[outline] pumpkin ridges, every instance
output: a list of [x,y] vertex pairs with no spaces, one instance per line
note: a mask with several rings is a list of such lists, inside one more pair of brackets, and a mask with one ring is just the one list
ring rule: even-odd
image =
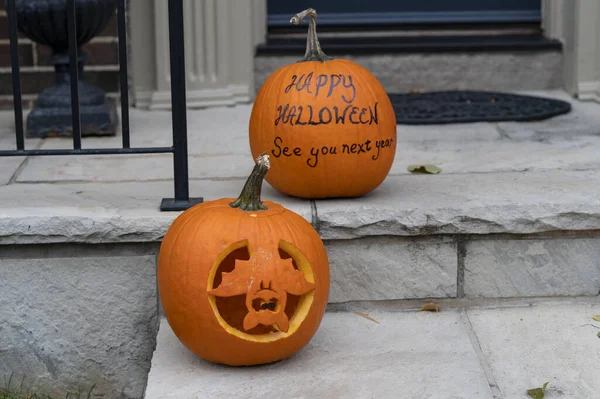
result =
[[[342,127],[347,134],[340,136],[333,136],[334,130],[325,128],[321,126],[311,126],[310,129],[300,126],[294,130],[295,127],[273,128],[270,121],[274,117],[271,109],[275,108],[277,103],[271,100],[256,103],[255,109],[263,115],[262,122],[259,118],[253,121],[254,125],[251,129],[251,148],[254,155],[258,152],[273,148],[272,144],[273,138],[277,135],[285,139],[284,145],[297,146],[303,147],[303,153],[307,153],[310,148],[310,142],[318,143],[319,141],[326,145],[330,144],[334,145],[344,138],[350,144],[354,141],[356,137],[364,137],[365,140],[371,136],[373,140],[383,138],[383,133],[378,133],[376,128],[369,129],[371,133],[362,134],[360,126],[357,128],[353,125]],[[380,167],[371,164],[370,162],[364,165],[357,159],[353,156],[349,156],[347,161],[340,159],[342,162],[339,166],[345,164],[350,167],[344,167],[341,174],[332,168],[324,165],[327,162],[339,163],[333,156],[328,158],[322,158],[322,167],[318,168],[320,177],[308,183],[304,180],[298,179],[292,175],[288,175],[286,184],[291,186],[293,181],[298,191],[311,192],[325,191],[334,192],[339,190],[336,187],[340,188],[348,185],[348,176],[352,176],[359,184],[373,174],[366,170],[361,172],[364,166],[368,169]],[[277,164],[277,170],[267,176],[266,180],[278,190],[290,195],[298,195],[298,193],[289,191],[289,189],[280,185],[275,181],[283,179],[281,177],[284,172],[293,168],[298,171],[292,173],[306,173],[306,175],[316,175],[315,171],[309,169],[303,163],[307,156],[304,156],[301,160],[285,159],[281,158],[273,159],[273,162]],[[392,126],[384,122],[383,125],[391,133],[384,138],[394,138],[395,133],[395,124]],[[298,196],[313,198],[319,198],[323,195],[315,194],[306,194]],[[280,103],[295,102],[297,94]],[[387,112],[389,110],[383,102],[378,106]],[[322,139],[318,140],[315,136],[330,136],[329,140]],[[313,102],[312,104],[317,108],[324,102]],[[364,158],[364,163],[366,160],[366,154],[361,154],[358,158]],[[297,168],[306,168],[306,172],[302,172]],[[356,194],[351,195],[362,195],[358,191],[353,189]],[[337,182],[338,176],[346,176]],[[326,65],[332,64],[339,60],[333,60]],[[389,169],[386,170],[381,180],[385,179],[385,175]],[[328,179],[328,188],[323,181]],[[342,150],[338,148],[338,154],[336,157],[340,158],[339,152]],[[349,196],[347,192],[339,196]],[[300,184],[309,184],[305,187],[301,187]],[[384,161],[391,163],[392,159]],[[292,166],[295,161],[298,166]],[[303,100],[299,100],[301,105]],[[289,74],[293,73],[291,69]],[[339,107],[343,107],[342,103]],[[365,84],[362,87],[369,85]]]
[[[350,62],[350,60],[347,64],[350,69],[354,69],[360,75],[364,75],[364,73],[368,71],[358,63]],[[367,85],[367,89],[368,89],[372,97],[375,98],[379,97],[379,95],[383,95],[387,96],[386,90],[380,90],[384,93],[375,93],[371,85]],[[377,77],[371,74],[371,79],[378,83],[378,89],[384,89],[381,83]],[[396,117],[394,111],[390,115],[394,120],[394,124],[397,125]],[[389,96],[388,99],[389,102]],[[348,60],[343,60],[346,61]]]
[[[161,256],[168,258],[172,257],[172,250],[174,243],[176,243],[180,235],[184,232],[187,225],[193,221],[192,216],[199,212],[205,208],[211,206],[206,203],[203,203],[196,205],[181,213],[172,224],[162,240],[159,252],[159,265]],[[157,273],[161,273],[162,269],[158,268]]]
[[[171,249],[179,240],[182,240],[182,235],[187,234],[191,234],[195,237],[191,242],[198,242],[202,240],[196,241],[196,234],[205,229],[205,223],[209,222],[213,217],[213,211],[207,211],[208,209],[217,208],[216,212],[219,212],[218,208],[226,205],[227,201],[231,201],[231,199],[220,200],[202,203],[191,208],[182,213],[171,226],[161,245],[159,256],[159,265],[166,262],[161,262],[161,258],[168,259],[168,265],[173,262],[173,257],[179,255],[176,253],[174,254]],[[163,273],[168,271],[159,267],[157,271],[160,278]],[[221,227],[216,223],[208,230],[218,230],[213,227]],[[196,224],[192,231],[188,231],[192,222]],[[184,273],[190,274],[189,270]]]
[[[269,342],[269,350],[261,349],[268,343],[252,342],[244,342],[233,336],[215,336],[216,330],[203,330],[198,324],[189,325],[177,314],[175,318],[167,317],[169,323],[173,323],[173,330],[182,341],[186,347],[193,351],[200,351],[207,360],[234,365],[256,364],[256,358],[262,358],[261,363],[291,356],[304,345],[304,337],[313,335],[319,324],[327,302],[328,291],[319,288],[308,314],[295,333],[277,341]],[[253,237],[269,237],[269,239],[284,239],[290,242],[300,239],[300,245],[295,244],[300,251],[307,255],[317,281],[320,281],[319,287],[327,287],[329,283],[321,280],[323,276],[328,276],[328,268],[320,268],[321,253],[325,251],[324,246],[317,250],[315,241],[320,239],[314,230],[312,234],[307,230],[304,237],[293,234],[295,229],[303,227],[296,224],[300,220],[300,216],[289,211],[285,211],[266,218],[252,218],[245,215],[238,216],[238,222],[247,223],[259,223],[261,228],[265,228],[270,230],[254,229],[251,235],[245,237],[251,241]],[[194,235],[185,237],[181,244],[189,246],[209,231],[214,234],[212,225],[221,219],[217,212],[211,211],[208,216],[208,220],[200,226]],[[194,258],[201,255],[205,248],[195,247],[195,251],[174,264],[177,267],[199,267]],[[233,241],[244,238],[243,231],[253,230],[249,227],[240,226],[238,230],[228,227],[228,231],[238,231],[229,241]],[[232,355],[226,358],[218,354],[222,349],[228,347],[232,349],[228,353]],[[202,312],[201,299],[197,297],[193,302],[199,304],[195,308]],[[242,212],[237,211],[233,213],[227,211],[226,215],[233,218]],[[288,230],[289,225],[293,226],[289,232],[285,233],[282,229]],[[315,254],[308,253],[312,248],[316,249]],[[165,314],[169,315],[170,309],[165,307]],[[232,221],[225,221],[226,225],[232,226]],[[183,286],[182,289],[189,290],[192,286]],[[205,296],[205,288],[200,293]],[[199,341],[194,337],[202,337]],[[315,303],[320,299],[319,305]],[[308,239],[312,235],[313,239]]]
[[[165,315],[175,334],[188,349],[210,361],[234,365],[266,363],[291,356],[303,347],[315,333],[321,321],[328,298],[329,274],[328,263],[323,263],[324,246],[315,230],[300,216],[270,201],[263,202],[269,209],[247,211],[230,206],[235,199],[227,198],[201,204],[181,214],[165,234],[158,259],[157,283]],[[236,294],[247,285],[237,280],[237,289],[233,291],[226,289],[214,291],[215,274],[223,265],[230,274],[238,267],[252,267],[252,269],[239,269],[238,273],[229,275],[227,284],[236,283],[236,279],[251,279],[244,300],[245,309],[235,307],[241,302],[220,302],[224,308],[215,307],[215,298]],[[250,175],[239,199],[253,203],[260,199],[259,190],[262,186],[261,161],[270,157],[264,156]],[[265,313],[251,305],[252,301],[259,299],[273,304],[269,298],[277,298],[279,306],[275,314]],[[289,270],[290,263],[278,254],[283,239],[286,253],[297,261],[302,270]],[[227,258],[235,248],[247,247],[249,258],[242,254],[239,264],[232,258]],[[258,322],[268,328],[256,330],[250,335],[239,329],[249,328]],[[287,332],[265,333],[273,321]],[[244,320],[254,320],[251,325],[239,327],[238,319],[245,312]],[[315,285],[303,285],[300,272],[311,279]],[[297,301],[284,316],[285,304]],[[279,271],[280,263],[288,268],[284,274]],[[263,283],[267,284],[267,292],[263,291]],[[238,327],[232,327],[226,319]],[[292,294],[291,301],[285,301]]]
[[[349,69],[354,71],[355,72],[355,76],[361,76],[365,73],[359,70],[360,65],[352,62],[347,62],[346,65]],[[370,84],[367,84],[366,87],[370,94],[372,98],[377,98],[378,96],[374,93],[372,88]],[[372,78],[376,79],[374,76]]]
[[[347,63],[348,68],[357,72],[357,75],[362,76],[367,70],[359,64],[349,61]],[[372,98],[376,98],[380,96],[385,96],[390,103],[389,97],[387,97],[387,93],[382,89],[383,93],[375,93],[373,89],[372,85],[368,84],[366,86],[370,93]],[[395,156],[397,144],[397,134],[396,129],[394,129],[393,146],[392,150]],[[397,125],[395,114],[392,107],[392,112],[390,113],[380,114],[386,116],[390,115],[393,119],[395,125]],[[373,74],[369,78],[373,80],[378,83],[378,90],[383,87],[377,78]],[[385,174],[387,176],[393,165],[393,160],[395,157],[394,155]],[[378,187],[383,181],[371,189],[372,190]],[[391,106],[391,102],[389,105]]]
[[[283,138],[283,146],[303,147],[303,156],[297,159],[272,158],[276,169],[266,177],[267,182],[277,190],[286,194],[307,198],[348,197],[363,195],[380,185],[388,174],[394,159],[396,142],[396,128],[395,117],[388,117],[394,113],[389,98],[376,78],[361,69],[359,65],[347,60],[332,60],[324,64],[312,61],[288,65],[286,75],[271,76],[261,90],[265,90],[254,104],[250,126],[250,147],[254,156],[263,151],[271,151],[275,149],[273,141],[276,136]],[[378,101],[379,125],[350,125],[346,119],[346,125],[292,126],[288,124],[276,126],[272,123],[278,115],[276,109],[278,105],[312,105],[316,113],[321,107],[337,105],[340,112],[347,104],[338,97],[345,91],[332,95],[337,98],[333,101],[320,95],[316,98],[305,91],[299,92],[294,89],[284,95],[284,88],[292,81],[289,76],[307,74],[314,71],[313,82],[313,93],[317,74],[343,73],[355,76],[357,86],[361,90],[352,105],[362,107],[373,106]],[[305,162],[313,143],[319,148],[323,145],[340,146],[344,139],[349,145],[358,138],[371,139],[372,155],[376,151],[374,144],[376,140],[393,139],[394,150],[386,146],[385,153],[374,165],[365,154],[344,156],[338,156],[320,157],[322,166],[317,167],[318,171],[309,169]],[[305,108],[302,120],[306,120],[308,112]],[[299,120],[297,114],[293,121]]]
[[[174,332],[184,345],[193,351],[195,347],[195,342],[194,337],[197,333],[198,326],[195,324],[188,326],[186,320],[193,319],[195,315],[201,310],[197,297],[193,303],[193,307],[187,304],[189,287],[196,280],[189,278],[191,268],[200,266],[200,271],[205,260],[200,257],[196,263],[190,260],[201,252],[207,252],[208,244],[202,240],[197,240],[197,237],[212,229],[207,229],[207,221],[216,218],[213,212],[207,213],[201,216],[203,222],[191,227],[192,231],[186,231],[179,244],[180,250],[187,248],[184,255],[171,259],[169,272],[180,279],[185,279],[185,281],[174,280],[170,282],[169,286],[173,291],[173,297],[172,310],[167,306],[163,306],[165,310],[165,314]],[[204,292],[207,287],[198,287],[200,296],[205,297]],[[198,243],[195,245],[189,245],[192,243]],[[168,284],[163,281],[163,285]]]
[[[394,111],[388,96],[378,79],[357,63],[341,59],[324,62],[316,31],[316,10],[308,9],[295,15],[290,22],[297,24],[304,16],[311,15],[305,58],[313,58],[321,60],[300,62],[279,68],[264,84],[254,104],[249,126],[251,150],[254,156],[263,151],[271,150],[275,156],[276,140],[280,139],[278,151],[282,154],[282,147],[299,148],[302,154],[287,158],[285,153],[273,159],[276,170],[265,178],[275,189],[286,194],[306,198],[351,197],[363,195],[377,187],[385,180],[392,166],[396,150],[396,127]],[[368,139],[372,148],[364,152],[348,151],[345,160],[340,154],[342,145],[353,146],[366,145]],[[320,166],[302,164],[311,156],[310,149],[321,153]],[[327,156],[321,150],[337,149],[338,154]],[[347,88],[351,90],[352,99],[345,97]],[[344,81],[334,84],[334,76]],[[315,118],[318,112],[319,118],[315,123],[313,119],[313,110]],[[299,115],[305,115],[301,124]],[[348,105],[352,111],[347,116]],[[361,121],[352,120],[352,115]],[[312,76],[312,81],[308,82],[308,76]],[[374,153],[373,160],[367,159]],[[329,88],[328,93],[320,94]],[[313,93],[307,93],[312,87]],[[341,108],[343,116],[339,118]],[[289,86],[290,91],[284,93]]]
[[[293,68],[285,68],[285,73],[281,75],[279,80],[277,79],[273,80],[274,84],[277,83],[277,87],[282,86],[280,85],[285,84],[286,81],[290,81],[291,77],[295,75],[296,75],[296,70]],[[280,90],[278,92],[277,90],[276,104],[285,104],[286,102],[283,98],[285,94],[284,91]],[[290,101],[294,100],[293,96]],[[267,181],[269,181],[268,178]]]
[[[308,236],[312,235],[310,241],[310,247],[305,250],[311,254],[315,254],[316,259],[308,259],[313,264],[321,264],[321,262],[329,264],[327,253],[324,249],[318,248],[318,243],[321,242],[319,234],[314,228],[307,220],[296,214],[287,220],[285,224],[294,242],[305,242],[305,239],[299,239],[297,232],[303,232]],[[315,275],[315,295],[317,295],[313,303],[313,308],[315,303],[318,303],[322,297],[326,301],[329,297],[330,272],[328,267],[327,269],[314,271]],[[322,310],[313,316],[319,320],[323,317],[325,310],[323,306]],[[305,229],[307,225],[313,228],[311,230]],[[317,276],[318,272],[321,274]],[[324,259],[319,258],[324,257]]]
[[[174,276],[172,270],[167,270],[159,266],[166,263],[162,260],[161,255],[167,259],[166,264],[172,264],[178,261],[180,254],[172,250],[181,238],[182,242],[186,234],[190,234],[187,230],[193,222],[196,224],[194,231],[198,231],[211,216],[210,212],[200,213],[197,217],[196,214],[200,211],[189,209],[185,215],[187,218],[182,225],[173,225],[173,229],[170,230],[171,235],[167,234],[161,245],[161,249],[159,255],[158,280],[162,279],[163,273],[171,272],[170,279],[177,278],[183,273],[188,275],[190,270],[185,270],[181,271]],[[169,291],[168,295],[161,295],[161,301],[163,301],[163,309],[177,304],[172,303],[168,303],[170,298],[176,301],[179,299],[177,296],[173,297],[173,293]],[[184,258],[183,264],[189,265],[187,258]],[[163,285],[163,289],[172,289],[171,285],[167,287]],[[189,255],[189,252],[185,254]],[[161,294],[159,289],[159,295]]]
[[[267,78],[263,85],[259,90],[258,94],[254,101],[254,104],[263,102],[267,96],[271,91],[272,86],[279,82],[279,79],[281,76],[289,73],[287,66],[282,66],[275,71],[272,75]],[[264,113],[270,111],[265,107],[258,107],[259,113],[256,117],[255,111],[255,107],[253,106],[250,118],[249,119],[249,144],[252,152],[253,143],[252,126],[259,121],[263,120],[265,117]],[[269,183],[269,178],[265,176],[265,180]],[[279,96],[277,100],[279,103]],[[281,94],[278,92],[278,96]]]
[[[288,72],[285,66],[281,67],[272,74],[265,82],[259,91],[259,96],[263,97],[267,97],[267,93],[270,93],[270,90],[273,85],[277,82],[278,82],[278,78],[282,75]],[[255,103],[258,99],[258,96],[256,100],[255,98]],[[263,115],[261,113],[261,120]],[[265,109],[261,109],[262,112]],[[262,98],[259,100],[263,100]],[[264,85],[266,84],[267,86]],[[278,100],[279,102],[279,97]]]
[[[201,304],[202,299],[195,298],[193,305],[188,305],[188,297],[193,294],[188,292],[195,281],[188,276],[194,276],[195,270],[203,270],[202,274],[207,274],[210,269],[208,261],[203,257],[203,253],[210,253],[213,246],[219,245],[201,238],[209,232],[213,234],[219,231],[222,226],[232,224],[231,219],[237,219],[239,223],[243,218],[216,210],[203,215],[202,222],[190,227],[192,231],[185,231],[185,235],[179,243],[180,249],[185,249],[185,253],[178,258],[170,260],[172,267],[169,273],[187,277],[185,281],[178,283],[173,281],[171,285],[177,302],[177,310],[172,319],[168,317],[168,307],[164,306],[166,315],[173,330],[183,344],[192,350],[197,349],[194,337],[202,333],[200,326],[195,324],[188,326],[185,320],[194,319],[196,314],[203,312]],[[199,296],[203,298],[207,297],[206,291],[207,287],[201,284],[197,287]],[[226,240],[222,245],[223,249],[240,237],[234,237],[230,240]],[[217,325],[216,321],[208,324]]]

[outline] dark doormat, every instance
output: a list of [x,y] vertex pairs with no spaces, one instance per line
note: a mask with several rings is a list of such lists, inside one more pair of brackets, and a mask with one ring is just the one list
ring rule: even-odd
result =
[[394,108],[398,124],[416,125],[421,124],[440,124],[478,122],[516,121],[532,121],[541,120],[569,112],[571,108],[571,104],[565,101],[542,97],[483,91],[441,91],[439,92],[409,93],[394,93],[389,95]]

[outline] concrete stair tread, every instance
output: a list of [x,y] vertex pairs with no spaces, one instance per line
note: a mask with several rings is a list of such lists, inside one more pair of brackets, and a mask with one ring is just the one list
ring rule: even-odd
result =
[[[415,236],[438,234],[479,234],[502,233],[526,234],[559,231],[587,231],[600,229],[600,164],[597,155],[600,148],[600,105],[572,100],[572,113],[543,121],[526,123],[484,123],[431,126],[398,126],[398,147],[395,162],[386,181],[376,190],[361,198],[345,200],[319,200],[314,202],[282,196],[265,183],[264,198],[281,202],[316,225],[325,239],[343,239],[374,235]],[[68,156],[1,159],[6,180],[0,187],[0,213],[4,227],[0,233],[0,243],[153,241],[160,238],[177,214],[158,212],[161,199],[173,195],[171,155],[131,156]],[[237,196],[253,162],[248,151],[247,122],[252,106],[189,111],[190,171],[190,196],[208,199]],[[133,146],[163,146],[170,144],[170,113],[131,111]],[[0,121],[0,148],[14,147],[14,133],[10,128],[13,114],[2,112]],[[434,163],[444,168],[440,175],[412,175],[407,170],[408,164]],[[84,147],[120,147],[120,137],[84,139]],[[27,147],[69,148],[71,140],[28,140]],[[527,92],[531,94],[570,99],[564,92]]]
[[[596,329],[580,326],[591,323],[591,315],[599,312],[599,303],[595,298],[545,301],[515,301],[508,303],[484,303],[467,309],[448,304],[439,313],[417,312],[418,308],[368,304],[346,306],[344,311],[328,311],[318,332],[304,349],[291,358],[269,365],[235,368],[208,363],[188,351],[176,338],[165,319],[161,323],[146,392],[146,399],[185,398],[256,398],[268,395],[295,398],[448,398],[481,399],[526,397],[526,389],[538,387],[549,380],[548,397],[558,394],[574,398],[595,398],[600,387],[600,383],[595,374],[600,366],[600,356],[591,349],[597,344]],[[365,314],[377,321],[365,318]]]
[[570,171],[526,172],[474,174],[455,174],[419,176],[392,176],[384,184],[361,200],[335,200],[317,201],[316,206],[320,231],[324,238],[341,239],[378,235],[418,236],[436,234],[480,234],[507,233],[526,234],[562,230],[575,231],[599,229],[600,225],[600,186],[589,183],[600,181],[600,173],[593,171],[574,172]]
[[[317,226],[324,239],[344,239],[379,235],[402,236],[425,236],[439,234],[480,234],[503,233],[526,234],[559,231],[592,231],[600,228],[600,171],[540,171],[462,175],[456,174],[421,176],[391,176],[376,190],[362,198],[338,200],[318,200],[312,210],[310,201],[283,196],[265,184],[263,197],[283,204]],[[0,187],[0,216],[3,220],[3,228],[0,232],[0,243],[92,242],[153,241],[161,237],[179,212],[160,212],[158,208],[161,197],[173,190],[170,182],[100,183],[43,184],[19,184]],[[237,196],[242,182],[237,181],[192,181],[191,191],[202,195],[205,200]]]

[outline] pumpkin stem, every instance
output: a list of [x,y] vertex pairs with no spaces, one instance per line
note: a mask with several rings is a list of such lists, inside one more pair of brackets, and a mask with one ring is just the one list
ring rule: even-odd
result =
[[290,22],[297,25],[307,16],[310,16],[305,56],[297,62],[312,61],[318,61],[325,62],[333,58],[324,53],[321,49],[316,30],[316,24],[317,14],[314,8],[308,8],[291,18]]
[[245,211],[250,211],[267,210],[268,208],[264,206],[261,200],[261,191],[264,178],[270,167],[270,159],[268,154],[264,153],[257,158],[257,161],[253,169],[244,186],[238,199],[229,204],[232,208],[238,208]]

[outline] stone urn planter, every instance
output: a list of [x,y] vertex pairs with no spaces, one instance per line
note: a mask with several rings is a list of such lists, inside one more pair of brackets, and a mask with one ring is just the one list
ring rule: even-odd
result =
[[[40,93],[33,110],[27,115],[27,137],[72,136],[71,91],[69,69],[68,37],[66,0],[16,0],[16,11],[19,30],[33,41],[52,48],[52,62],[55,67],[55,84]],[[115,103],[107,101],[103,90],[86,82],[83,78],[85,55],[80,48],[105,29],[116,10],[117,0],[75,0],[77,29],[76,36],[79,53],[78,60],[81,128],[82,136],[103,135],[115,135],[118,121]]]

